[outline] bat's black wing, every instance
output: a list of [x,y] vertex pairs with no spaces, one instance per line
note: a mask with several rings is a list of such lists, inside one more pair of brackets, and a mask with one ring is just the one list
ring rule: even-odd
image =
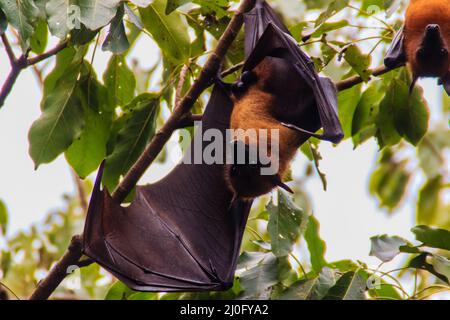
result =
[[[272,56],[282,58],[288,60],[295,68],[299,75],[311,90],[310,94],[315,98],[312,104],[308,106],[299,105],[299,109],[307,110],[307,115],[303,113],[294,119],[290,119],[287,126],[300,131],[305,134],[336,143],[342,140],[343,133],[337,112],[337,94],[336,89],[331,79],[319,77],[314,67],[312,60],[301,50],[296,41],[291,35],[273,10],[269,7],[265,1],[258,0],[254,9],[246,14],[246,50],[248,57],[244,66],[244,71],[252,70],[255,67],[267,56]],[[323,134],[314,134],[319,128],[323,128]]]
[[[157,183],[136,188],[136,198],[129,207],[123,207],[112,199],[106,190],[100,190],[101,169],[98,176],[89,207],[84,234],[84,253],[90,257],[133,289],[143,291],[179,291],[224,290],[232,285],[241,243],[251,203],[238,200],[234,201],[226,183],[223,164],[192,164],[205,153],[211,153],[211,143],[203,141],[203,133],[210,129],[215,130],[212,134],[222,145],[222,150],[226,150],[225,130],[228,128],[233,105],[229,92],[221,86],[215,86],[203,117],[202,128],[198,130],[182,163],[163,179]],[[336,93],[332,82],[317,76],[308,57],[302,53],[276,15],[264,1],[258,1],[256,9],[246,16],[246,32],[247,68],[268,55],[276,53],[277,49],[281,49],[310,86],[315,97],[315,103],[311,107],[311,116],[293,124],[311,131],[316,131],[323,125],[325,138],[336,142],[342,136],[336,113]],[[305,140],[311,135],[305,132]],[[226,155],[221,155],[224,163]]]
[[[224,179],[224,167],[220,164],[192,164],[196,156],[200,157],[209,143],[203,142],[199,131],[185,156],[184,161],[162,180],[154,184],[137,187],[135,199],[129,207],[123,207],[112,199],[106,190],[100,191],[101,171],[96,182],[88,213],[84,235],[84,252],[130,287],[142,291],[177,291],[222,290],[229,288],[232,284],[241,242],[251,203],[238,201],[230,208],[232,197]],[[205,110],[202,126],[203,133],[212,128],[225,136],[225,131],[229,126],[229,120],[232,109],[232,102],[227,94],[218,85],[214,90],[209,103]]]
[[404,33],[402,27],[397,33],[394,38],[386,54],[384,61],[385,66],[390,69],[393,69],[400,66],[405,64],[407,59],[406,58],[406,54],[404,48]]

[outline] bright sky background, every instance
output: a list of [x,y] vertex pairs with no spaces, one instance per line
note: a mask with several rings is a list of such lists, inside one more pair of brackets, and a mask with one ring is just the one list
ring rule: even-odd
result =
[[[306,187],[314,201],[315,213],[321,223],[321,234],[328,246],[327,259],[331,261],[342,259],[358,259],[376,266],[380,261],[368,256],[371,236],[384,233],[399,235],[411,239],[410,227],[414,227],[415,201],[409,201],[392,217],[377,208],[375,201],[368,193],[368,174],[375,164],[377,145],[373,140],[354,151],[350,142],[346,142],[336,147],[323,142],[320,149],[324,159],[321,163],[322,170],[328,175],[328,191],[324,193],[319,178],[314,178]],[[35,172],[33,163],[28,154],[28,144],[27,135],[32,122],[38,118],[40,113],[39,106],[41,95],[36,79],[30,69],[21,74],[4,107],[0,111],[0,199],[5,201],[10,215],[9,234],[13,234],[19,230],[41,220],[49,211],[63,207],[62,193],[75,193],[73,178],[63,156],[50,164],[41,166]],[[140,40],[130,56],[138,58],[141,63],[145,62],[144,67],[151,67],[157,60],[158,50],[146,37],[144,42]],[[440,93],[435,81],[422,81],[426,89],[426,95],[432,110],[440,107]],[[158,180],[166,173],[170,166],[162,168],[152,167],[140,183]],[[98,49],[95,64],[97,74],[101,75],[106,66],[108,56]],[[0,82],[3,83],[9,70],[9,64],[2,50],[0,57]],[[297,164],[294,168],[304,168]]]

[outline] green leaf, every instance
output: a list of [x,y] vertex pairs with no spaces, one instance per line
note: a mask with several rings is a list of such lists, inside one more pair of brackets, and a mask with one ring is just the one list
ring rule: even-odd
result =
[[122,0],[78,0],[78,5],[80,8],[80,20],[88,29],[92,30],[96,30],[106,25],[113,19],[116,14],[118,7]]
[[345,60],[352,68],[364,81],[368,81],[370,79],[371,73],[369,70],[371,63],[371,56],[363,54],[356,45],[351,45],[346,48],[343,56]]
[[135,291],[134,291],[129,288],[123,283],[119,281],[115,282],[108,291],[105,297],[105,300],[126,300],[131,296],[137,292]]
[[359,133],[365,128],[369,126],[374,124],[379,109],[379,105],[384,96],[384,92],[382,84],[382,81],[372,81],[364,92],[361,96],[353,116],[352,127],[352,137]]
[[107,158],[104,172],[103,181],[109,190],[113,190],[117,184],[121,175],[125,174],[128,170],[141,154],[149,140],[154,136],[157,116],[159,99],[149,94],[143,94],[131,102],[127,108],[131,113],[122,127],[119,131],[113,151]]
[[292,250],[293,246],[298,240],[304,230],[308,216],[299,208],[295,204],[291,198],[284,191],[278,191],[278,203],[277,207],[273,202],[273,198],[266,208],[266,209],[269,214],[268,231],[270,236],[272,252],[273,252],[275,256],[279,257],[288,255]]
[[265,258],[259,262],[256,266],[242,273],[240,277],[240,283],[244,291],[246,297],[259,297],[263,296],[270,287],[274,285],[278,282],[278,266],[277,257],[272,254],[267,254]]
[[39,10],[35,4],[33,0],[0,0],[0,7],[6,16],[8,21],[19,33],[21,46],[23,51],[27,50],[29,46],[29,41],[34,31],[35,23],[39,14]]
[[105,113],[100,114],[92,110],[88,109],[85,112],[85,126],[82,134],[68,149],[65,154],[67,161],[82,179],[86,178],[92,172],[97,169],[100,164],[105,158],[107,153],[106,146],[108,141],[111,124],[111,114]]
[[311,35],[311,37],[317,38],[322,36],[323,34],[328,33],[332,31],[340,29],[349,25],[349,22],[346,20],[342,20],[335,22],[325,23],[321,24],[318,28],[317,27]]
[[193,0],[167,0],[166,8],[165,11],[166,15],[169,15],[179,7],[183,5],[191,2]]
[[330,288],[336,284],[336,278],[333,270],[329,268],[325,268],[320,272],[319,276],[313,279],[301,280],[293,284],[280,295],[280,300],[320,300],[326,295]]
[[0,200],[0,235],[2,234],[6,234],[8,223],[8,213],[7,208],[3,201]]
[[441,188],[443,184],[443,178],[440,174],[434,178],[430,180],[429,179],[419,192],[419,199],[417,205],[417,213],[416,213],[418,224],[431,225],[438,220],[440,205],[440,200]]
[[398,79],[392,79],[390,85],[387,89],[386,95],[380,104],[380,109],[376,121],[378,129],[377,135],[380,147],[390,146],[399,143],[401,139],[401,135],[398,132],[394,122],[394,118],[395,108],[397,108],[408,101],[408,95],[409,95],[407,87]]
[[417,240],[423,243],[423,245],[434,248],[442,249],[450,251],[450,231],[443,229],[432,228],[428,226],[424,225],[414,227],[411,231],[414,233]]
[[123,19],[124,13],[124,7],[120,6],[114,19],[112,20],[108,34],[102,46],[102,51],[109,51],[115,54],[121,54],[128,50],[130,46],[125,30]]
[[399,81],[395,81],[397,94],[406,99],[402,103],[398,103],[393,109],[394,113],[394,123],[398,133],[402,136],[409,142],[415,146],[419,143],[426,133],[428,128],[429,114],[428,108],[422,96],[422,91],[416,87],[412,94],[409,94],[409,89],[407,84]]
[[402,238],[397,236],[380,235],[376,236],[370,238],[371,242],[371,249],[369,255],[374,256],[384,262],[388,262],[395,258],[400,252],[400,247],[408,244],[408,241]]
[[348,5],[349,1],[350,0],[333,0],[329,5],[327,9],[327,10],[320,14],[320,15],[316,21],[315,24],[316,27],[325,22],[330,18],[341,11],[342,10]]
[[327,261],[325,260],[326,244],[320,237],[319,228],[320,230],[319,222],[314,216],[310,216],[308,222],[304,237],[307,244],[310,257],[311,265],[313,269],[316,273],[320,273],[323,268],[328,265]]
[[32,36],[30,40],[30,46],[32,51],[37,54],[40,54],[44,52],[47,45],[48,37],[48,31],[47,24],[45,20],[39,20],[36,26],[35,31]]
[[82,101],[77,91],[77,80],[80,73],[81,64],[71,66],[63,77],[59,79],[54,91],[46,97],[43,103],[43,111],[39,119],[34,122],[29,132],[30,147],[29,152],[35,164],[36,168],[43,163],[48,163],[52,161],[60,154],[66,150],[81,134],[84,124]]
[[433,266],[435,271],[439,274],[446,277],[447,279],[447,283],[449,283],[450,279],[450,260],[444,257],[437,255],[432,255],[430,261],[431,265]]
[[366,284],[363,278],[359,274],[358,272],[348,272],[341,276],[341,277],[332,288],[328,291],[327,295],[322,299],[326,300],[365,300],[365,296]]
[[63,40],[68,35],[69,31],[73,29],[76,25],[77,21],[77,10],[75,10],[75,6],[71,7],[71,2],[67,0],[48,0],[45,6],[47,16],[47,20],[50,31],[53,35]]
[[338,110],[339,118],[341,122],[343,131],[344,131],[345,138],[351,137],[352,129],[352,124],[354,113],[360,99],[362,85],[358,85],[349,89],[342,91],[338,93],[338,103],[339,107]]
[[190,40],[187,26],[178,14],[174,13],[167,15],[165,13],[165,2],[162,0],[156,0],[146,8],[138,8],[145,28],[151,33],[155,41],[161,49],[163,54],[174,64],[180,64],[188,60],[190,53]]
[[1,8],[1,5],[0,8],[0,35],[2,35],[7,29],[8,23],[7,18],[5,14]]
[[111,102],[112,106],[122,106],[127,104],[133,99],[136,86],[136,80],[133,73],[129,68],[123,55],[113,55],[110,59],[106,70],[103,76],[104,83],[107,88]]

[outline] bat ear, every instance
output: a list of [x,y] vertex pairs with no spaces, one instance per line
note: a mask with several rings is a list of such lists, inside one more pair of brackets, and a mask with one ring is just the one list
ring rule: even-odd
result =
[[274,181],[277,186],[292,194],[294,194],[294,191],[287,185],[282,181],[279,175],[276,175]]

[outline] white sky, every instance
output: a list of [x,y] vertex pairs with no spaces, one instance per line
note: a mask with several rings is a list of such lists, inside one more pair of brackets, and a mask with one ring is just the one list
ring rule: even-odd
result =
[[[371,236],[384,233],[404,236],[411,239],[410,229],[414,224],[414,201],[409,201],[401,210],[391,217],[378,209],[374,200],[368,193],[368,175],[375,163],[377,146],[373,140],[354,151],[350,142],[343,143],[336,148],[327,143],[322,143],[320,149],[324,159],[321,163],[321,168],[328,176],[328,191],[324,192],[318,178],[307,184],[308,192],[314,197],[315,213],[321,223],[321,234],[328,246],[327,259],[331,261],[342,259],[358,259],[376,265],[379,261],[368,256]],[[52,209],[59,208],[63,205],[62,194],[75,192],[73,180],[68,166],[62,156],[50,164],[40,166],[36,172],[32,161],[28,154],[28,145],[27,134],[32,122],[38,118],[40,113],[39,106],[41,94],[31,70],[27,70],[20,75],[12,93],[8,98],[4,107],[0,111],[0,199],[4,200],[10,212],[9,235],[40,220]],[[139,41],[132,54],[148,67],[157,61],[157,49],[151,41]],[[439,93],[435,81],[426,81],[426,94],[431,106],[436,109],[440,106]],[[98,50],[95,62],[97,74],[101,75],[107,63],[107,55]],[[154,181],[162,177],[167,168],[159,168],[148,171],[142,182]],[[1,52],[0,65],[0,82],[3,83],[9,70],[9,65],[5,55]]]

